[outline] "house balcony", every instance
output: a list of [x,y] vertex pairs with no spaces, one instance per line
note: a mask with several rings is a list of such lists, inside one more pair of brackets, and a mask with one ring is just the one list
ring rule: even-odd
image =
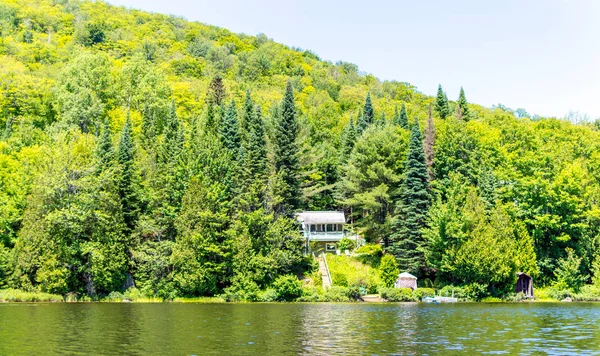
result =
[[336,242],[340,240],[345,236],[346,236],[345,232],[341,231],[323,232],[316,232],[312,231],[314,232],[305,232],[304,236],[310,241]]

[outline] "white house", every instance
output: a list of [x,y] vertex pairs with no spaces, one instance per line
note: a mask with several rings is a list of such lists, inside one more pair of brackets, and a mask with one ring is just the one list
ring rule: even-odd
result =
[[318,251],[335,252],[337,249],[337,244],[343,237],[348,237],[356,240],[357,236],[351,236],[345,231],[346,219],[343,211],[305,211],[297,214],[297,219],[300,224],[303,235],[306,239],[307,252]]

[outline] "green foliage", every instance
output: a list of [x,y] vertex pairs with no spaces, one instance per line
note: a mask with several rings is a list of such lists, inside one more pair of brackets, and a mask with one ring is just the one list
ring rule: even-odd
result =
[[468,103],[465,95],[464,90],[461,86],[459,97],[457,103],[457,111],[460,117],[466,120],[468,120],[469,116],[469,112]]
[[558,261],[555,273],[556,277],[556,281],[552,288],[559,290],[571,290],[578,293],[582,286],[586,283],[589,278],[589,275],[583,274],[581,270],[581,264],[582,258],[577,256],[571,248],[566,249],[567,254],[566,258],[562,258]]
[[384,287],[393,287],[395,282],[397,279],[400,272],[396,259],[393,255],[385,254],[382,259],[379,267],[380,275],[381,280]]
[[[450,104],[440,85],[437,97],[428,97],[406,82],[376,80],[350,63],[321,61],[316,55],[279,44],[263,36],[238,35],[214,26],[87,1],[81,3],[13,0],[1,5],[0,106],[0,282],[7,287],[64,294],[80,300],[99,299],[135,286],[143,296],[153,300],[230,293],[238,300],[262,300],[261,294],[278,276],[312,271],[292,214],[299,209],[348,211],[353,230],[370,243],[380,243],[388,250],[399,242],[398,258],[440,284],[470,285],[470,294],[502,295],[511,294],[518,270],[533,275],[537,285],[578,285],[599,274],[596,261],[600,232],[600,153],[600,132],[595,125],[539,117],[532,120],[523,108],[515,111],[500,105],[488,109],[466,101],[463,89],[456,104]],[[421,162],[415,130],[408,131],[408,115],[426,118],[431,106],[437,115],[428,119],[424,136],[428,188],[415,190],[415,162]],[[372,290],[380,284],[378,274],[358,266],[345,273],[351,292],[357,286]],[[371,268],[378,266],[381,253],[369,246],[354,261]],[[332,289],[302,298],[348,300],[347,290]],[[378,119],[393,113],[393,126],[375,118],[375,104]],[[432,207],[416,206],[424,201],[424,190],[430,195]],[[227,104],[232,100],[241,101],[247,92],[242,108]],[[160,34],[158,41],[147,34]]]
[[357,132],[360,134],[364,132],[374,121],[375,117],[374,109],[372,104],[370,92],[366,96],[365,102],[362,113],[359,117],[358,122]]
[[413,294],[413,290],[409,288],[380,288],[379,293],[381,298],[389,302],[416,302],[420,300]]
[[293,92],[292,82],[288,81],[283,101],[282,101],[275,124],[274,145],[274,158],[275,176],[274,191],[275,199],[274,210],[278,213],[284,215],[291,216],[296,209],[300,207],[300,197],[301,193],[300,189],[299,172],[299,158],[297,138],[299,130]]
[[394,203],[398,198],[398,193],[406,155],[407,137],[405,131],[393,126],[388,126],[382,129],[372,128],[368,130],[358,139],[351,155],[345,168],[345,174],[340,183],[340,193],[343,198],[342,203],[352,208],[352,215],[357,221],[356,225],[360,233],[365,236],[368,242],[375,242],[381,239],[387,239],[394,210]]
[[441,84],[440,86],[439,84],[438,88],[436,100],[435,109],[438,115],[441,119],[445,119],[450,115],[450,111],[449,107],[448,100],[445,93],[443,92]]
[[332,279],[333,285],[341,286],[345,287],[354,286],[362,287],[367,291],[374,294],[381,283],[378,270],[377,269],[362,263],[357,259],[343,255],[338,256],[328,255],[327,260]]
[[411,133],[406,166],[406,172],[398,205],[398,214],[394,223],[391,236],[391,245],[387,246],[387,250],[394,255],[399,262],[400,268],[420,275],[425,266],[424,259],[425,240],[421,230],[426,227],[426,217],[430,204],[428,175],[427,170],[421,132],[417,121],[415,120]]
[[372,267],[378,268],[380,264],[381,259],[383,255],[383,250],[380,244],[367,244],[360,247],[355,251],[354,256],[355,259],[363,263]]
[[435,293],[434,289],[430,288],[422,288],[420,287],[413,291],[413,293],[414,297],[418,299],[416,300],[422,300],[423,298],[430,297],[434,297]]
[[356,243],[355,241],[347,237],[343,237],[338,243],[337,246],[339,250],[343,251],[347,250],[351,251],[355,249]]
[[0,289],[0,302],[63,302],[63,296],[53,294],[36,292],[29,292],[13,289]]
[[302,285],[300,281],[293,275],[283,275],[274,280],[273,287],[277,294],[277,299],[281,301],[293,301],[302,296]]

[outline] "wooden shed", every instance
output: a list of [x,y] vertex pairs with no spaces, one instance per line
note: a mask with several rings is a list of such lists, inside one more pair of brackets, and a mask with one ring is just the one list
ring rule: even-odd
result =
[[518,278],[516,284],[515,292],[518,293],[522,293],[528,298],[532,298],[534,297],[534,293],[533,282],[532,277],[522,272],[518,272],[520,273],[517,273]]

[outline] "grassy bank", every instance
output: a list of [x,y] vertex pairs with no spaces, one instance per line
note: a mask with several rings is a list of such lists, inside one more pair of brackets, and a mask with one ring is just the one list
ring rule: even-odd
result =
[[53,294],[34,292],[27,292],[19,290],[13,289],[6,289],[4,290],[0,290],[0,302],[61,302],[64,300],[62,296]]

